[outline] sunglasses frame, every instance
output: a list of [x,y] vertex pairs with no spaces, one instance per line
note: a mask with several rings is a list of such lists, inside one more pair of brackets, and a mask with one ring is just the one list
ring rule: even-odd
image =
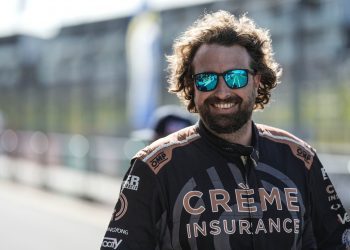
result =
[[[238,87],[232,87],[226,82],[225,75],[227,75],[229,72],[239,70],[241,71],[245,71],[247,75],[247,77],[248,79],[248,74],[250,74],[254,76],[255,74],[252,70],[246,69],[230,69],[226,71],[221,73],[213,72],[203,72],[192,75],[191,77],[194,81],[196,87],[199,91],[204,92],[209,92],[215,90],[219,82],[219,77],[222,76],[226,85],[231,89],[238,89],[246,87],[248,84],[249,78],[248,80],[247,78],[247,82],[244,86]],[[200,75],[203,74],[213,74],[217,76],[217,78],[216,83],[214,88],[210,90],[205,90],[199,89],[199,88],[196,82],[196,76]]]

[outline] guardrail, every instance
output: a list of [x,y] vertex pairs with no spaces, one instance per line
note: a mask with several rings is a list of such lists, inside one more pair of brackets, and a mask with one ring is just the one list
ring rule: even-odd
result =
[[124,137],[90,136],[86,136],[79,134],[44,133],[40,131],[23,131],[5,130],[0,136],[0,151],[9,156],[26,159],[41,163],[43,165],[57,165],[66,166],[70,168],[86,171],[96,172],[118,177],[123,176],[129,165],[129,161],[136,152],[145,146],[145,143],[140,140]]

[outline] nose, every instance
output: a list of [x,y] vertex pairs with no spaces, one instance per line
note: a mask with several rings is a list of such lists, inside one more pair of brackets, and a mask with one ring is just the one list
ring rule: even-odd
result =
[[231,91],[233,91],[229,88],[224,80],[223,76],[219,76],[218,80],[218,84],[215,90],[215,96],[216,96],[221,99],[225,99],[229,97],[231,95]]

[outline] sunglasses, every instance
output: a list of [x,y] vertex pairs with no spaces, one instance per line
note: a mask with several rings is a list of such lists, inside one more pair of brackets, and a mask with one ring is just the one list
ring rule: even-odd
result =
[[237,89],[245,87],[248,83],[248,75],[249,73],[253,75],[255,73],[247,69],[232,69],[222,73],[208,72],[199,73],[191,76],[194,80],[196,87],[199,91],[206,92],[214,90],[217,87],[219,79],[219,76],[223,76],[225,82],[228,87],[232,89]]

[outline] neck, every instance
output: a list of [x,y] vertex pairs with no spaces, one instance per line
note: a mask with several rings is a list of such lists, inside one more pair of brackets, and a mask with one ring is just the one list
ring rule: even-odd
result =
[[218,137],[231,143],[240,144],[240,145],[249,146],[251,145],[252,135],[252,121],[250,120],[245,124],[238,130],[232,133],[224,134],[220,134],[212,130],[206,126],[209,131]]

